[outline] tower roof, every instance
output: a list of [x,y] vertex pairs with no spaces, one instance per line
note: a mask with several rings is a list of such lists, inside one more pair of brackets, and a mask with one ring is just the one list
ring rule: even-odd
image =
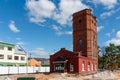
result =
[[91,14],[92,10],[88,8],[87,8],[85,9],[84,9],[75,13],[73,13],[73,16],[78,15],[79,15],[79,13],[83,14],[87,13]]

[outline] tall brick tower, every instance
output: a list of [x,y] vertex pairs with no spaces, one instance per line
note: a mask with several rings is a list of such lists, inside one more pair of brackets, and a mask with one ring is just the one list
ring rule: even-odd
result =
[[92,13],[91,9],[85,9],[83,10],[73,14],[73,51],[76,52],[81,52],[81,55],[87,57],[94,59],[98,60],[97,59],[98,57],[97,54],[98,56],[98,52],[97,37],[97,29],[96,25],[97,21],[95,16],[92,15]]

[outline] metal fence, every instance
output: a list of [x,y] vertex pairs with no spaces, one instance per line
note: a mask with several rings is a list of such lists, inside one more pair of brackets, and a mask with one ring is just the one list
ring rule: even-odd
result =
[[15,74],[28,73],[32,73],[45,72],[49,72],[50,71],[50,67],[34,67],[26,66],[22,67],[18,66],[19,67],[7,66],[0,66],[0,75],[7,74]]

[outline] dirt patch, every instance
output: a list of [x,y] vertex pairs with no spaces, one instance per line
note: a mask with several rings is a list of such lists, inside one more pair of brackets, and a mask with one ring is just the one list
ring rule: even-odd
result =
[[[65,73],[39,73],[37,74],[25,74],[11,75],[6,75],[0,76],[1,79],[2,77],[2,80],[4,80],[6,78],[10,78],[12,80],[17,80],[18,77],[35,77],[36,80],[59,80],[57,79],[62,80],[103,80],[101,79],[96,77],[92,77],[93,76],[92,75],[84,76],[80,74],[76,74],[72,73],[73,74]],[[104,80],[120,80],[120,72],[112,72],[112,75],[113,73],[115,77],[113,78],[115,79],[109,79],[111,78],[107,79],[107,78]],[[90,76],[91,76],[90,78],[89,76]]]

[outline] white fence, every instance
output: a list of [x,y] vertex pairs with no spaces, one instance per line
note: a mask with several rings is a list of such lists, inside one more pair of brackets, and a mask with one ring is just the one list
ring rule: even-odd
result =
[[0,66],[0,75],[7,74],[15,74],[28,73],[32,73],[45,72],[49,72],[50,71],[50,67],[32,67],[28,66],[20,67],[15,67],[9,66],[11,67],[6,66],[8,67],[2,66]]

